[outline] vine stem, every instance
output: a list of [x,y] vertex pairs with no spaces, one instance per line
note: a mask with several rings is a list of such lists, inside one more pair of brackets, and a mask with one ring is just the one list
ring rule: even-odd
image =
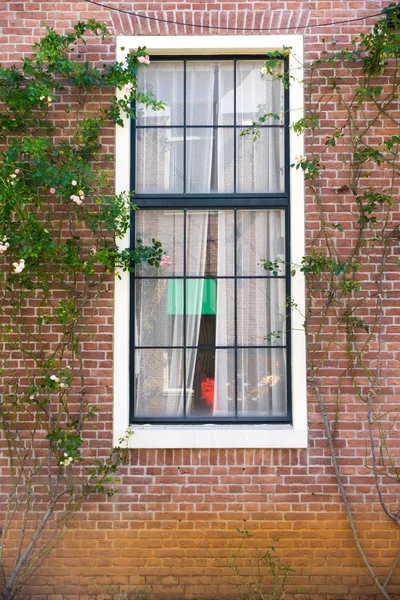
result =
[[367,569],[383,597],[387,600],[392,600],[385,588],[379,581],[378,577],[372,568],[362,547],[360,541],[356,528],[353,515],[343,483],[338,462],[328,418],[318,387],[313,378],[310,383],[314,391],[322,416],[324,426],[330,450],[337,482],[352,532],[355,543],[362,559]]

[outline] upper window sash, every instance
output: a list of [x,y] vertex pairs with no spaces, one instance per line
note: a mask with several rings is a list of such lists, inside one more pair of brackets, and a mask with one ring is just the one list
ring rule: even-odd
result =
[[[275,198],[281,207],[287,204],[289,184],[289,145],[288,124],[289,94],[280,81],[260,74],[266,55],[257,55],[186,57],[179,56],[155,57],[150,66],[139,71],[138,88],[143,91],[152,91],[157,99],[167,101],[166,113],[137,106],[137,120],[132,120],[132,151],[131,188],[141,200],[143,206],[164,206],[171,197],[175,206],[184,205],[178,201],[189,196],[194,199],[217,196],[224,206],[233,205],[232,198],[252,198],[254,206],[270,204],[266,199]],[[260,129],[260,139],[254,143],[252,135],[241,136],[240,132],[267,112],[281,114],[280,121],[270,118]],[[288,58],[282,55],[281,70],[288,70]],[[212,96],[212,101],[207,101],[207,96]]]

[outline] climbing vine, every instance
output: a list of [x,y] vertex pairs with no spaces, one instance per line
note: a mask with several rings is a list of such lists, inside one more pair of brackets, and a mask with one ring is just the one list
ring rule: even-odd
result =
[[[295,156],[290,167],[303,171],[308,197],[309,217],[313,227],[306,254],[299,265],[286,265],[294,277],[303,272],[307,283],[307,301],[302,313],[307,341],[308,385],[320,409],[338,484],[355,541],[364,563],[383,597],[390,599],[388,587],[399,556],[385,577],[378,576],[358,534],[353,507],[348,495],[343,467],[346,463],[338,448],[343,426],[364,419],[357,432],[365,443],[365,463],[383,511],[396,525],[400,525],[400,511],[393,501],[393,485],[400,482],[400,474],[396,449],[396,425],[400,409],[388,382],[398,376],[399,360],[390,342],[390,311],[399,295],[394,282],[398,280],[398,251],[400,228],[398,199],[400,184],[400,145],[398,107],[399,98],[400,20],[400,5],[393,4],[382,11],[382,17],[370,31],[355,38],[350,48],[337,48],[337,40],[324,40],[325,48],[317,59],[305,65],[305,116],[291,126],[296,134],[305,136],[308,156]],[[285,87],[290,86],[293,75],[276,69],[280,53],[275,53],[265,63],[262,72],[282,81]],[[257,144],[260,125],[268,118],[280,115],[266,115],[241,134],[253,136]],[[264,268],[276,275],[281,265],[273,258],[264,262]]]
[[162,268],[169,263],[158,241],[147,247],[139,241],[135,249],[120,249],[117,244],[129,227],[131,211],[137,209],[129,192],[115,195],[113,191],[112,160],[99,139],[108,126],[123,125],[124,114],[135,118],[133,100],[155,110],[163,109],[163,103],[136,88],[138,69],[146,67],[150,60],[144,47],[130,54],[124,63],[115,62],[97,66],[85,59],[86,35],[93,35],[106,44],[110,35],[103,23],[89,21],[77,24],[72,32],[60,35],[50,28],[42,40],[34,46],[34,53],[17,66],[0,67],[0,312],[1,376],[0,425],[2,432],[2,449],[8,457],[7,475],[3,480],[5,514],[1,529],[0,559],[4,600],[13,599],[59,540],[82,501],[97,493],[113,494],[117,468],[124,460],[129,432],[109,456],[97,455],[91,444],[94,432],[102,417],[98,418],[99,407],[91,402],[84,362],[84,344],[93,338],[100,300],[110,289],[112,279],[122,271],[132,271],[141,260]]

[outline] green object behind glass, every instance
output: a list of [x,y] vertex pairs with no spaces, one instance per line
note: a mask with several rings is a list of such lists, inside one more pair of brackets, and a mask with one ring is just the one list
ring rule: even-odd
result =
[[[202,314],[215,315],[217,302],[217,285],[216,280],[210,279],[190,279],[186,281],[186,314]],[[170,280],[168,284],[167,314],[180,315],[184,315],[184,295],[183,290],[184,280]]]

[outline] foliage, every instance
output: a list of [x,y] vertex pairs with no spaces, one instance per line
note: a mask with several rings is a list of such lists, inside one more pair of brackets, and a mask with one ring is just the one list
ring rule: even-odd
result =
[[[276,550],[275,545],[279,540],[275,538],[272,540],[273,544],[268,545],[266,551],[259,555],[243,558],[246,541],[252,538],[253,534],[245,528],[241,530],[235,529],[240,536],[240,544],[232,550],[227,539],[226,541],[227,557],[223,559],[216,556],[212,553],[216,565],[230,569],[237,581],[236,586],[243,597],[252,600],[282,600],[285,596],[285,588],[289,575],[295,571],[290,565],[282,561],[279,557],[275,555]],[[306,593],[300,587],[298,593]]]
[[[306,97],[305,116],[292,123],[292,131],[307,138],[307,156],[295,156],[290,167],[303,172],[314,227],[307,251],[300,264],[285,265],[294,277],[301,273],[306,277],[308,295],[305,307],[299,307],[307,336],[308,384],[320,408],[338,483],[355,541],[367,568],[383,597],[390,598],[387,587],[400,555],[384,581],[379,579],[360,540],[337,454],[336,440],[341,434],[342,415],[351,394],[359,405],[357,412],[365,415],[365,429],[368,433],[365,461],[383,511],[396,525],[400,527],[399,509],[383,483],[400,482],[395,435],[400,409],[398,403],[387,402],[387,382],[398,374],[398,361],[391,351],[386,337],[385,308],[393,305],[393,275],[398,263],[398,244],[400,237],[398,194],[400,183],[400,147],[398,111],[400,84],[399,72],[400,50],[400,4],[392,4],[382,11],[382,17],[369,32],[360,34],[349,48],[337,47],[337,40],[324,42],[326,48],[316,60],[304,65]],[[336,361],[336,405],[332,411],[333,384],[326,390],[323,381],[334,356]],[[283,79],[277,68],[277,56],[271,56],[261,70],[276,79]],[[260,261],[265,270],[275,276],[284,266],[272,257]],[[261,119],[241,134],[257,137],[257,130],[266,122]],[[269,342],[283,333],[279,331],[267,334]],[[333,178],[339,179],[339,188],[332,188]],[[287,76],[284,83],[290,85],[292,80]]]
[[[91,401],[83,361],[84,343],[92,338],[96,330],[94,322],[101,293],[106,293],[111,278],[123,271],[132,271],[141,260],[159,267],[163,251],[158,241],[147,247],[140,240],[136,248],[121,248],[121,242],[130,225],[131,212],[137,209],[130,193],[113,194],[111,159],[102,148],[100,137],[105,127],[123,124],[124,115],[135,117],[133,100],[155,110],[164,106],[147,93],[136,90],[137,71],[150,62],[144,47],[132,52],[124,63],[94,65],[84,58],[86,35],[91,34],[106,42],[109,34],[104,24],[90,21],[75,25],[73,32],[60,35],[50,28],[42,40],[34,46],[34,53],[17,66],[0,67],[0,137],[2,145],[0,173],[0,334],[2,348],[0,422],[10,475],[1,534],[0,563],[4,579],[3,600],[14,598],[24,584],[40,565],[68,526],[74,513],[85,499],[96,493],[113,495],[116,471],[125,457],[130,431],[109,456],[98,455],[89,445],[98,419],[98,409]],[[9,532],[17,526],[21,532],[16,549]]]

